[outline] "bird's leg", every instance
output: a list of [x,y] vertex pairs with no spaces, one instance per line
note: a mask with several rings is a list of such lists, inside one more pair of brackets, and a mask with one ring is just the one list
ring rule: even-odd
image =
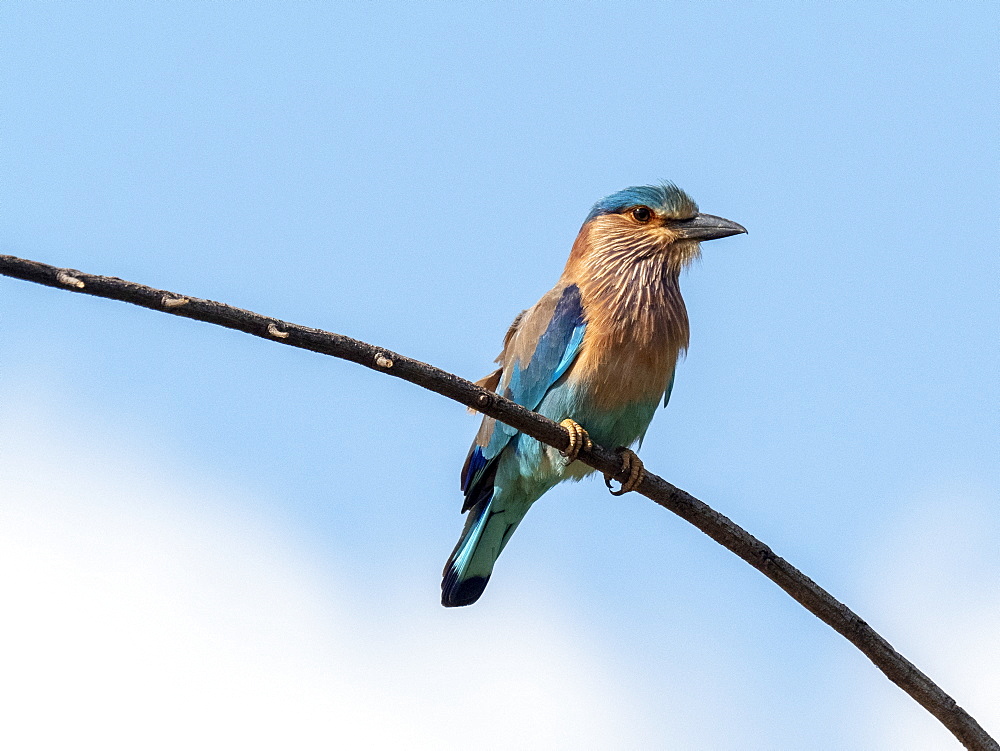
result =
[[644,477],[645,473],[643,463],[635,453],[626,447],[619,447],[616,451],[622,459],[622,471],[628,473],[628,477],[617,491],[612,489],[611,483],[613,475],[605,473],[605,483],[612,495],[619,496],[636,489]]
[[593,444],[586,430],[573,420],[568,418],[560,422],[560,425],[568,431],[570,441],[568,447],[564,450],[560,452],[566,459],[566,465],[570,464],[576,460],[581,450],[590,450]]

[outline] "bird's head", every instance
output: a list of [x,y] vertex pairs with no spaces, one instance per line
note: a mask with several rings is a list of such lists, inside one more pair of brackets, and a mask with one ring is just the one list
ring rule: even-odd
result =
[[701,241],[726,237],[746,232],[745,227],[720,217],[699,213],[697,204],[671,182],[659,185],[630,187],[609,196],[596,203],[584,223],[574,254],[607,260],[627,261],[645,259],[658,260],[678,271],[697,257]]

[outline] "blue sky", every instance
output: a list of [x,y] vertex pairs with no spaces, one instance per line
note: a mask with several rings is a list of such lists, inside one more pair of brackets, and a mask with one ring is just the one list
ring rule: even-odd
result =
[[[672,179],[709,211],[745,224],[750,235],[711,243],[682,282],[694,332],[669,408],[657,416],[641,452],[647,466],[730,516],[843,599],[993,731],[1000,734],[1000,546],[998,165],[997,8],[984,2],[848,5],[787,3],[525,4],[5,4],[1,8],[0,251],[150,284],[358,337],[475,379],[488,372],[510,320],[554,284],[580,223],[596,200],[625,186]],[[477,423],[459,405],[352,365],[128,306],[0,279],[0,585],[9,609],[0,628],[8,708],[0,738],[56,748],[79,729],[113,748],[243,746],[468,748],[949,749],[958,743],[852,648],[734,556],[641,497],[611,498],[598,480],[556,489],[530,511],[476,607],[445,611],[438,603],[440,570],[461,528],[458,472]]]

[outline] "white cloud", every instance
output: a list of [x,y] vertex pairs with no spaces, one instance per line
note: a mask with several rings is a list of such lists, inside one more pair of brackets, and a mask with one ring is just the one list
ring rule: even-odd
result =
[[[157,455],[157,447],[112,439],[91,422],[40,408],[58,400],[25,399],[22,392],[0,418],[0,748],[57,749],[99,746],[103,749],[255,748],[558,749],[702,748],[706,737],[727,738],[715,725],[730,723],[733,747],[776,747],[754,742],[751,719],[760,716],[765,735],[767,707],[756,710],[757,697],[738,693],[732,676],[685,666],[653,686],[647,676],[625,675],[573,616],[527,590],[521,609],[443,611],[402,602],[376,608],[364,594],[325,570],[279,525],[248,510],[269,506],[245,488],[230,488]],[[1000,673],[997,535],[985,505],[955,494],[916,505],[894,539],[905,541],[872,564],[875,607],[859,606],[881,632],[993,731],[1000,727]],[[956,748],[952,736],[900,691],[880,685],[870,716],[856,728],[857,748],[924,750]],[[871,666],[843,679],[871,686]],[[840,709],[829,708],[831,721],[847,721]]]
[[[870,570],[882,572],[881,578],[872,579],[874,598],[884,615],[882,623],[873,625],[892,643],[995,736],[1000,729],[1000,548],[997,543],[1000,530],[987,493],[979,490],[948,488],[926,493],[914,499],[905,518],[896,521],[891,538],[897,543],[881,552]],[[875,702],[871,725],[874,747],[912,751],[933,751],[956,748],[956,741],[940,724],[901,693]]]
[[182,478],[142,456],[142,447],[126,446],[58,417],[25,410],[0,416],[0,602],[0,747],[21,749],[134,748],[574,748],[640,747],[642,734],[615,682],[563,614],[531,608],[504,616],[439,619],[403,612],[377,619],[367,616],[353,593],[312,568],[289,541],[196,478]]

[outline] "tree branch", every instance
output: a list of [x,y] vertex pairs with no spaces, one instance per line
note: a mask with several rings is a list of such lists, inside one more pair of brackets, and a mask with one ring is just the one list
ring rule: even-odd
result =
[[[188,297],[111,277],[98,276],[0,254],[0,274],[61,289],[122,301],[170,314],[230,328],[287,345],[341,358],[410,382],[440,394],[497,419],[557,449],[565,449],[570,441],[567,431],[559,425],[469,381],[422,362],[341,335],[293,324],[213,301]],[[756,538],[706,504],[648,471],[636,491],[681,517],[763,573],[810,612],[837,631],[868,657],[881,671],[949,729],[968,749],[1000,751],[1000,747],[966,711],[858,616]],[[596,444],[591,450],[581,452],[578,459],[599,471],[623,480],[619,455]]]

